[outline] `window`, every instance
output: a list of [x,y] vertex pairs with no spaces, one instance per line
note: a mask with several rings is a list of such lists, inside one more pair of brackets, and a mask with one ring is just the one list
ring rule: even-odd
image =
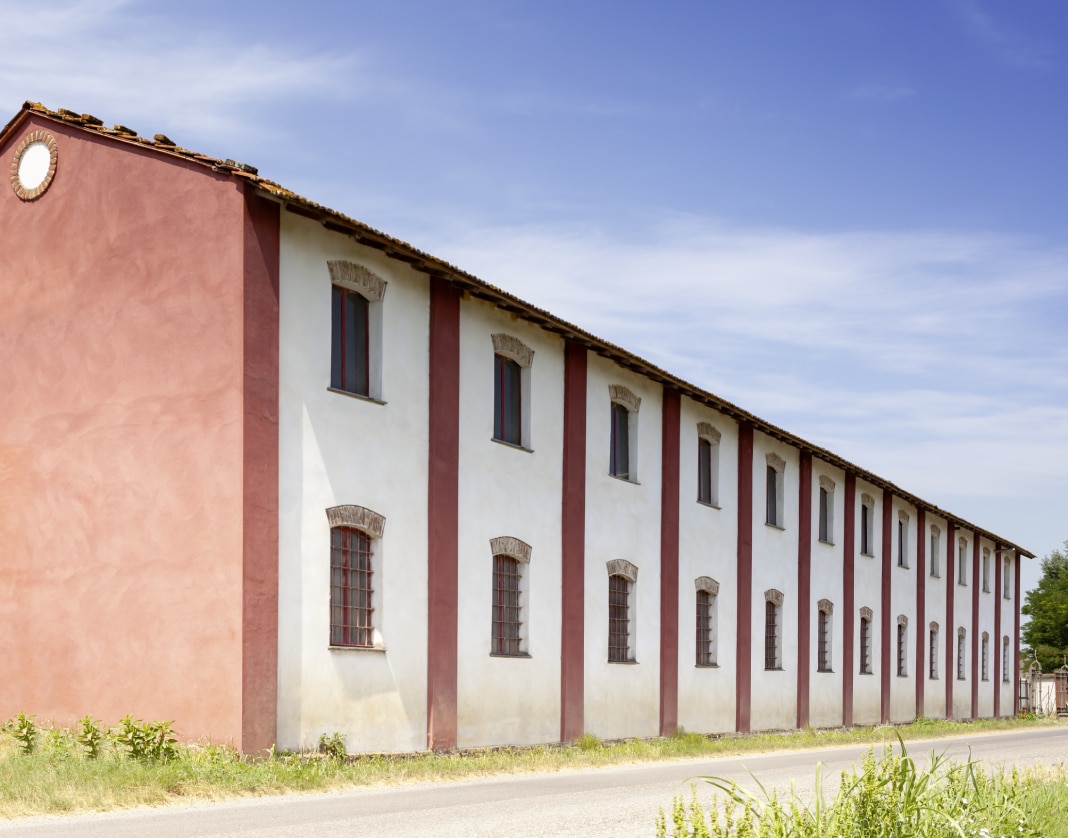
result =
[[1012,568],[1011,559],[1007,557],[1003,561],[1003,576],[1002,580],[1003,588],[1003,599],[1011,599],[1012,583],[1011,578]]
[[981,681],[989,681],[989,636],[987,632],[983,632],[981,639]]
[[640,399],[627,388],[620,385],[613,385],[609,387],[611,402],[610,455],[610,475],[633,482],[637,482],[636,442],[637,434],[637,415]]
[[958,543],[958,584],[964,586],[968,585],[967,578],[967,543],[966,539],[962,537]]
[[331,388],[364,396],[369,396],[369,300],[355,292],[334,284],[333,289]]
[[493,580],[492,632],[492,655],[518,655],[520,651],[520,632],[521,626],[520,603],[520,585],[519,562],[510,556],[494,555]]
[[908,551],[909,529],[909,515],[903,510],[899,510],[898,517],[899,517],[897,534],[898,538],[897,563],[899,567],[905,568],[909,568],[909,555]]
[[530,348],[511,335],[500,333],[491,335],[494,351],[494,419],[493,440],[521,447],[530,448],[529,397],[529,372],[534,353]]
[[929,678],[936,681],[939,677],[938,671],[939,631],[937,623],[931,622],[929,630]]
[[491,618],[491,654],[497,656],[526,656],[526,634],[523,620],[526,592],[525,573],[530,561],[531,546],[514,537],[504,536],[490,540],[493,565]]
[[832,672],[832,623],[833,605],[829,600],[820,600],[818,605],[817,620],[817,672]]
[[781,613],[783,597],[782,593],[773,589],[765,593],[766,600],[765,613],[765,670],[781,670]]
[[766,503],[766,524],[781,528],[783,527],[783,478],[785,466],[785,461],[773,452],[766,455],[767,466]]
[[873,547],[874,499],[869,495],[863,493],[861,508],[861,540],[860,551],[862,555],[869,556],[873,556]]
[[984,548],[982,556],[982,591],[986,593],[990,592],[990,582],[989,578],[990,572],[990,552],[989,548]]
[[376,599],[374,583],[377,562],[374,553],[374,539],[381,537],[385,521],[383,517],[362,507],[354,506],[340,506],[327,509],[331,540],[330,603],[330,646],[372,648],[381,645],[376,635],[374,619]]
[[871,627],[873,615],[871,609],[865,607],[860,610],[859,647],[859,670],[861,674],[872,674],[872,640]]
[[637,567],[623,559],[608,562],[609,621],[608,628],[608,661],[613,662],[634,662],[633,630],[634,626],[633,591],[637,576]]
[[522,407],[521,388],[521,369],[518,363],[499,354],[494,354],[494,438],[514,445],[521,445],[521,411]]
[[1002,679],[1004,683],[1010,683],[1010,678],[1009,670],[1010,662],[1010,642],[1008,636],[1004,636],[1002,644]]
[[907,658],[907,618],[903,615],[899,615],[897,629],[897,676],[904,677],[908,675]]
[[331,356],[330,388],[337,391],[377,399],[381,398],[381,305],[386,288],[386,282],[363,266],[348,261],[329,261],[328,266],[332,285]]
[[720,432],[707,422],[699,422],[698,427],[698,502],[717,507],[719,506],[719,468]]
[[830,478],[820,475],[819,480],[818,538],[822,543],[833,544],[834,524],[834,483]]
[[696,588],[696,665],[700,667],[712,667],[717,666],[718,649],[717,622],[718,583],[709,577],[700,577],[695,580]]
[[932,524],[930,534],[930,575],[933,577],[940,577],[940,529]]
[[958,629],[957,658],[957,680],[965,680],[966,676],[966,660],[965,656],[966,638],[966,629],[962,627]]

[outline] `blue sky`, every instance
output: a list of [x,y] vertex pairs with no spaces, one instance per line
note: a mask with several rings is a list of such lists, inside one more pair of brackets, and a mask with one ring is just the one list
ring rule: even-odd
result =
[[[0,56],[0,110],[11,116],[25,99],[92,114],[206,153],[253,163],[266,177],[421,247],[599,334],[1044,556],[1068,537],[1068,355],[1063,336],[1068,307],[1068,143],[1068,5],[1061,0],[913,0],[868,3],[582,2],[484,0],[284,3],[15,2],[0,0],[6,42]],[[1025,588],[1038,579],[1038,561],[1025,565]]]

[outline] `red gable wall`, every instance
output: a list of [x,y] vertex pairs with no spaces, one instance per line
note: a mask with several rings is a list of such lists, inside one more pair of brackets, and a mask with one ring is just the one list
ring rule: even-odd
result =
[[51,132],[58,145],[58,169],[50,190],[33,202],[22,202],[6,182],[0,189],[0,516],[0,719],[21,711],[66,724],[88,712],[111,723],[128,712],[142,718],[174,720],[180,734],[230,742],[249,751],[274,741],[276,696],[277,564],[277,207],[244,195],[241,183],[201,166],[30,115],[0,148],[6,171],[20,139],[35,128]]

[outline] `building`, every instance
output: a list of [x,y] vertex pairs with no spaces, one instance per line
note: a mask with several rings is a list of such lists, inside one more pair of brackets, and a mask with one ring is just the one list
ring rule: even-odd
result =
[[321,733],[343,732],[352,751],[395,751],[632,736],[867,724],[929,716],[964,718],[1012,715],[1016,692],[1022,548],[424,252],[265,180],[251,166],[209,158],[88,116],[27,103],[0,133],[0,149],[13,174],[0,200],[3,249],[0,388],[7,395],[0,430],[0,718],[24,711],[65,723],[88,713],[109,721],[126,714],[173,721],[183,735],[231,742],[244,750],[315,745]]

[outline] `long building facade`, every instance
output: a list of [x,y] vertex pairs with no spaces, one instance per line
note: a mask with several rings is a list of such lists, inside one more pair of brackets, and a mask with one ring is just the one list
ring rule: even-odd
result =
[[246,751],[314,746],[322,733],[344,733],[351,752],[393,752],[572,740],[586,733],[610,738],[903,722],[922,716],[962,719],[1013,715],[1017,699],[1021,547],[404,242],[285,190],[242,163],[213,159],[90,117],[27,103],[0,134],[0,152],[11,165],[11,187],[0,196],[3,291],[0,386],[8,396],[0,425],[0,718],[26,711],[64,723],[87,714],[172,719],[183,736],[230,742]]

